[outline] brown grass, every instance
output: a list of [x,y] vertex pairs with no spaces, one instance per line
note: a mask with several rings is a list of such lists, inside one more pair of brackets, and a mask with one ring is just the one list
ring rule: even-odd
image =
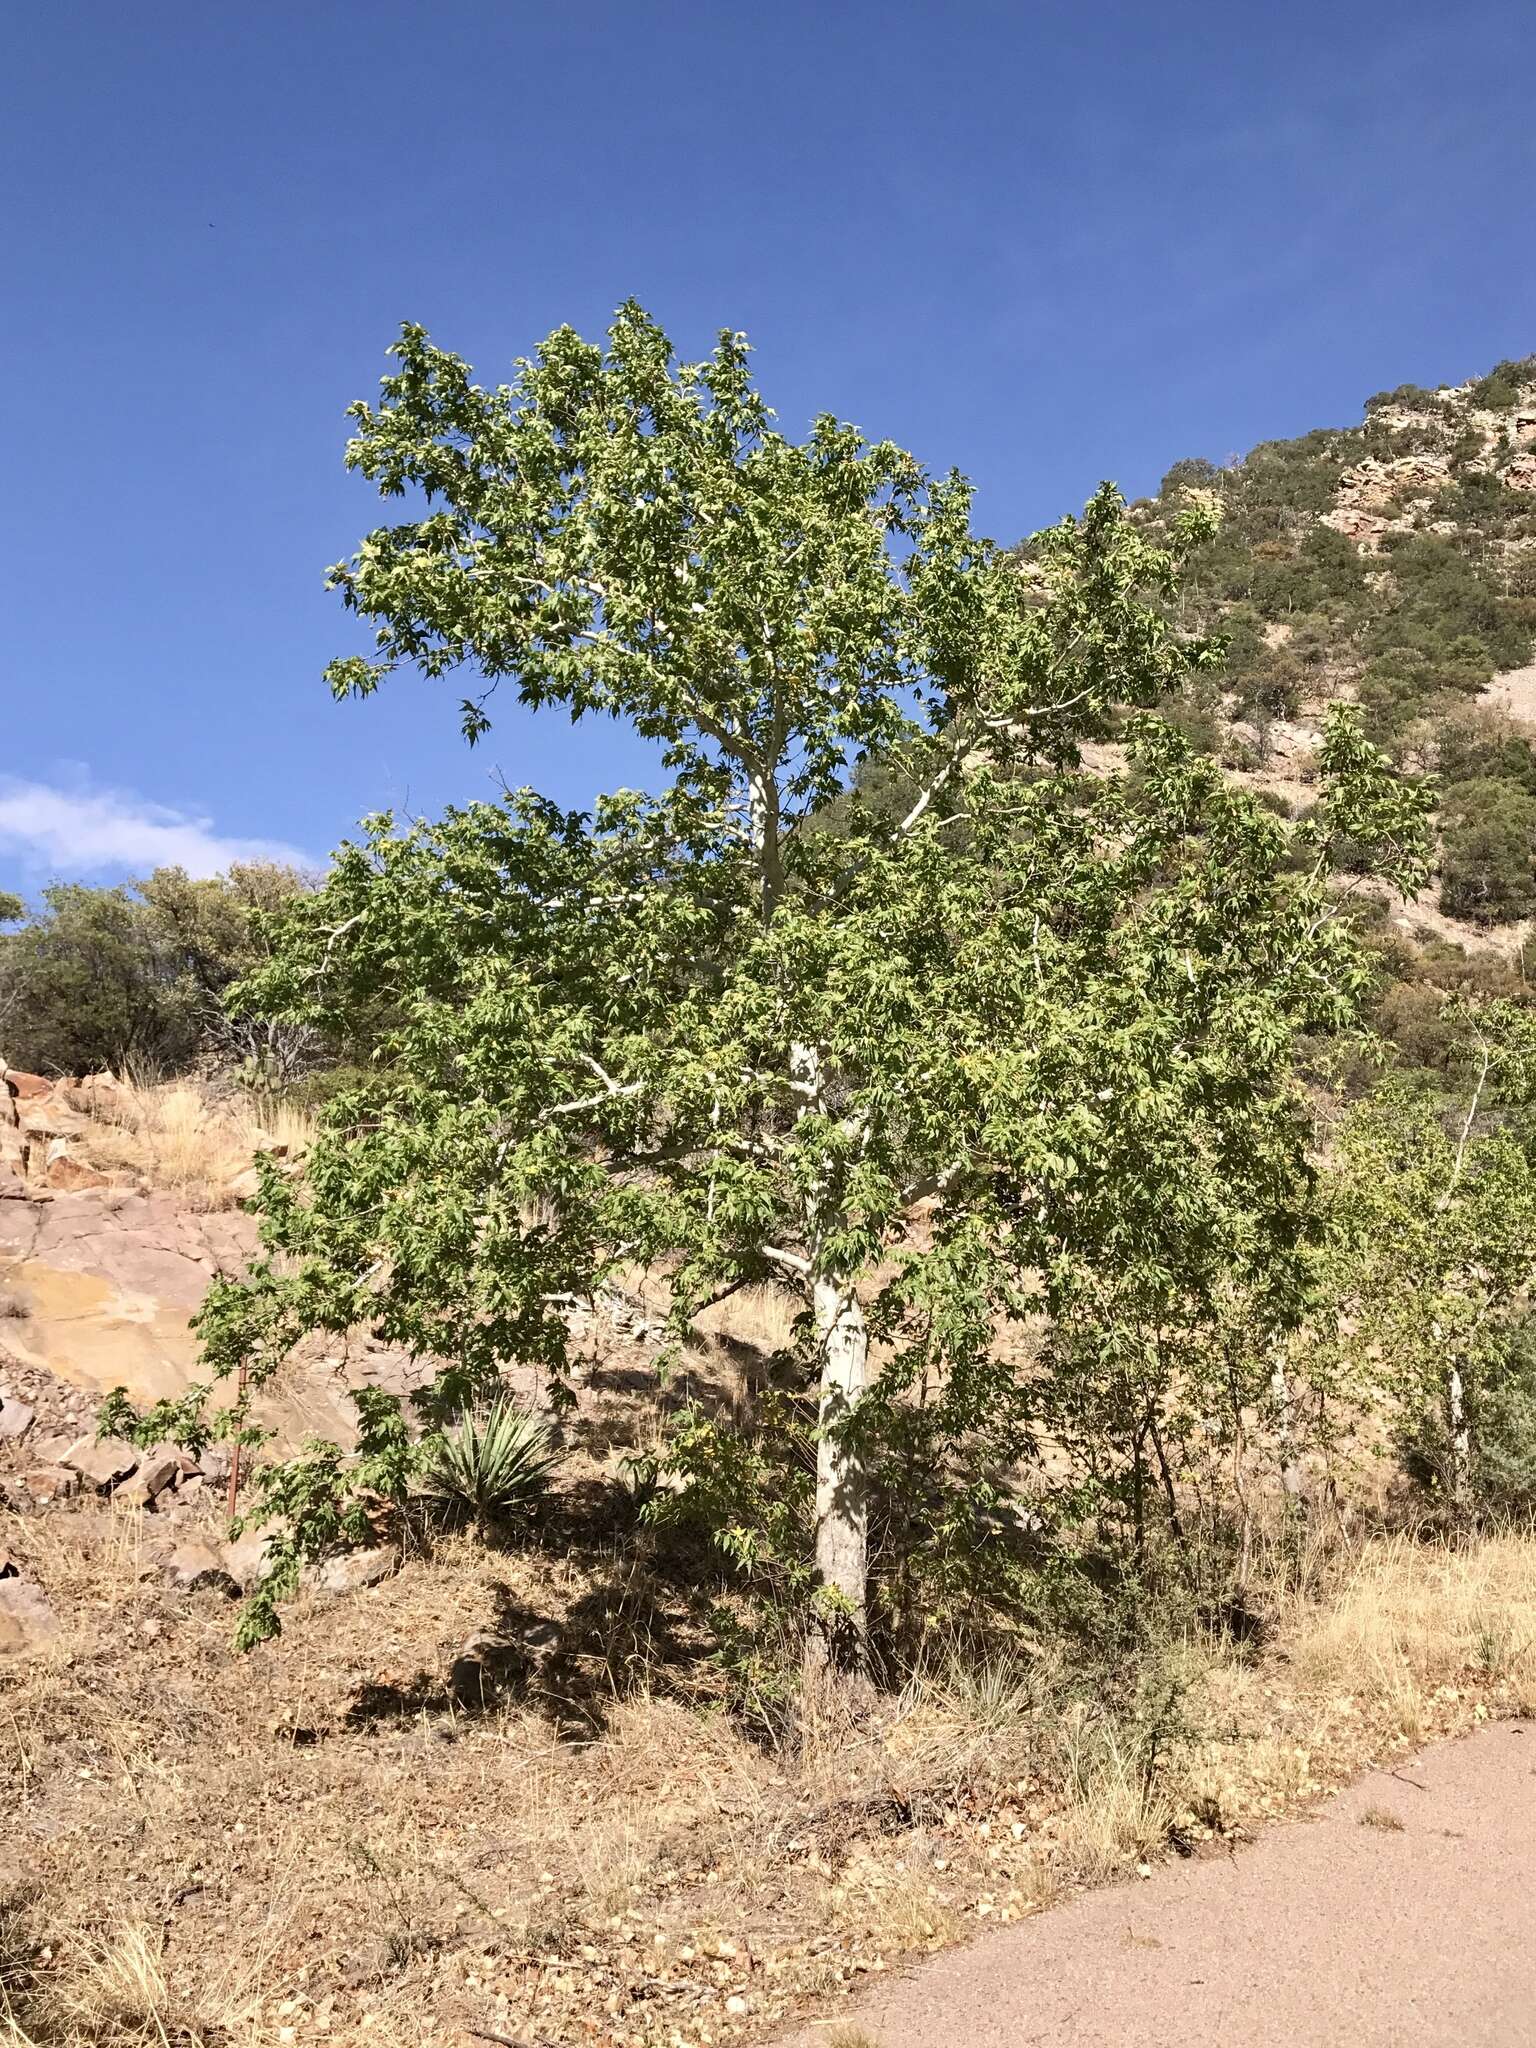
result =
[[1399,1816],[1389,1809],[1375,1805],[1365,1807],[1358,1817],[1358,1824],[1386,1832],[1403,1832],[1405,1825]]
[[[31,2031],[39,2043],[456,2042],[468,2028],[562,2044],[597,2037],[641,2047],[772,2031],[810,2003],[825,2012],[875,1972],[1185,1847],[1243,1835],[1418,1739],[1536,1703],[1536,1541],[1500,1536],[1460,1552],[1402,1541],[1370,1541],[1312,1590],[1285,1594],[1262,1654],[1201,1638],[1171,1645],[1168,1727],[1072,1688],[1040,1656],[938,1661],[895,1699],[806,1704],[794,1753],[759,1747],[722,1711],[682,1589],[654,1559],[600,1547],[494,1552],[448,1536],[377,1591],[333,1605],[299,1604],[281,1641],[241,1661],[230,1649],[231,1608],[212,1594],[177,1600],[146,1576],[137,1520],[91,1502],[50,1516],[0,1519],[0,1539],[48,1589],[64,1624],[53,1650],[0,1673],[0,1897],[26,1873],[37,1888],[0,1927],[0,1983],[9,1980],[13,2048]],[[554,1650],[473,1700],[448,1683],[460,1644],[490,1626],[515,1648],[531,1632]]]
[[240,1091],[217,1094],[195,1080],[145,1083],[124,1080],[96,1103],[79,1140],[82,1155],[106,1172],[134,1175],[201,1208],[229,1206],[236,1198],[229,1184],[250,1166],[257,1151],[281,1146],[291,1154],[301,1152],[314,1136],[313,1119],[306,1111],[279,1101],[255,1098]]

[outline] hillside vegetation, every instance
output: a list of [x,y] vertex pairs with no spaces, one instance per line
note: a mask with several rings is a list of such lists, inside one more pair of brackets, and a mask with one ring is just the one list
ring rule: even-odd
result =
[[[1450,916],[1491,927],[1525,916],[1533,907],[1536,733],[1510,711],[1536,709],[1536,679],[1528,675],[1536,629],[1536,357],[1466,385],[1431,391],[1406,386],[1368,401],[1363,425],[1264,444],[1223,468],[1199,459],[1177,463],[1141,514],[1160,531],[1193,494],[1207,494],[1223,511],[1219,531],[1189,561],[1181,584],[1180,623],[1226,637],[1225,673],[1175,713],[1188,732],[1240,772],[1269,774],[1280,784],[1308,766],[1293,727],[1332,700],[1358,702],[1367,734],[1406,766],[1435,773],[1445,792],[1439,863],[1439,906]],[[1488,687],[1513,671],[1517,686]]]

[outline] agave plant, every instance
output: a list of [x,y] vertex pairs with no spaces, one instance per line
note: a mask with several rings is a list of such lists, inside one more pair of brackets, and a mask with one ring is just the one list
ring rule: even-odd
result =
[[427,1489],[439,1498],[459,1503],[473,1514],[478,1532],[483,1538],[490,1520],[528,1511],[546,1487],[561,1458],[548,1420],[511,1399],[499,1396],[483,1406],[463,1412],[436,1444],[427,1471]]

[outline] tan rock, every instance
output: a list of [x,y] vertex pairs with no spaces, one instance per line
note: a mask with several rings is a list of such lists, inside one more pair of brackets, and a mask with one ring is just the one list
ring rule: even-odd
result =
[[53,1083],[42,1076],[8,1067],[0,1061],[0,1077],[11,1094],[23,1100],[40,1100],[49,1096],[53,1090]]
[[139,1466],[132,1476],[117,1488],[113,1501],[142,1508],[152,1508],[160,1496],[173,1487],[180,1473],[180,1462],[173,1456],[156,1457],[150,1454]]
[[223,1555],[228,1570],[242,1591],[250,1593],[270,1576],[274,1564],[269,1550],[273,1535],[267,1529],[247,1532],[224,1547]]
[[160,1568],[176,1589],[185,1591],[217,1589],[232,1597],[240,1590],[222,1555],[209,1544],[197,1538],[187,1538],[177,1544],[161,1561]]
[[69,1191],[109,1186],[109,1175],[77,1159],[66,1150],[54,1153],[50,1146],[50,1156],[46,1169],[46,1184],[55,1189]]
[[135,1446],[113,1438],[83,1437],[70,1447],[59,1462],[99,1492],[106,1492],[133,1473],[139,1463],[140,1453]]
[[86,1076],[65,1085],[61,1091],[68,1106],[80,1114],[103,1120],[115,1120],[120,1116],[129,1093],[114,1076],[106,1072]]
[[58,1623],[54,1610],[41,1589],[33,1582],[17,1574],[0,1580],[0,1655],[26,1654],[45,1647],[57,1633]]
[[314,1572],[312,1582],[317,1591],[336,1597],[342,1597],[376,1585],[394,1572],[398,1564],[398,1554],[392,1546],[382,1545],[338,1554],[325,1560]]
[[36,1420],[35,1411],[28,1405],[14,1398],[6,1398],[0,1405],[0,1441],[20,1441],[30,1431]]
[[23,1475],[23,1483],[32,1500],[41,1505],[71,1498],[81,1489],[79,1475],[70,1469],[56,1465],[44,1465],[30,1470]]

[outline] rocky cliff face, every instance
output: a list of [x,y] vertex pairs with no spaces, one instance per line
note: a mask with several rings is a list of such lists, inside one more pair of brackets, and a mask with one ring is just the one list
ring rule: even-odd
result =
[[[1446,493],[1464,478],[1482,478],[1503,490],[1520,495],[1536,492],[1536,401],[1517,401],[1505,411],[1476,403],[1477,386],[1470,384],[1438,390],[1424,406],[1381,401],[1372,406],[1365,431],[1407,448],[1407,453],[1365,457],[1342,472],[1332,508],[1320,515],[1323,523],[1355,543],[1364,553],[1381,554],[1393,535],[1425,530],[1454,538],[1462,531],[1451,511],[1438,509]],[[1522,535],[1514,545],[1528,548],[1536,543]]]
[[[137,1404],[179,1396],[201,1376],[191,1319],[216,1274],[242,1272],[258,1244],[255,1221],[231,1199],[223,1208],[198,1207],[128,1170],[108,1171],[92,1162],[92,1123],[115,1084],[105,1075],[77,1084],[0,1069],[0,1397],[35,1406],[39,1389],[72,1389],[73,1405],[56,1392],[47,1395],[38,1426],[54,1420],[61,1430],[94,1422],[94,1401],[120,1385]],[[346,1439],[353,1419],[347,1389],[368,1383],[403,1392],[425,1375],[410,1357],[359,1332],[295,1359],[291,1373],[263,1399],[259,1418],[289,1442],[315,1432]]]

